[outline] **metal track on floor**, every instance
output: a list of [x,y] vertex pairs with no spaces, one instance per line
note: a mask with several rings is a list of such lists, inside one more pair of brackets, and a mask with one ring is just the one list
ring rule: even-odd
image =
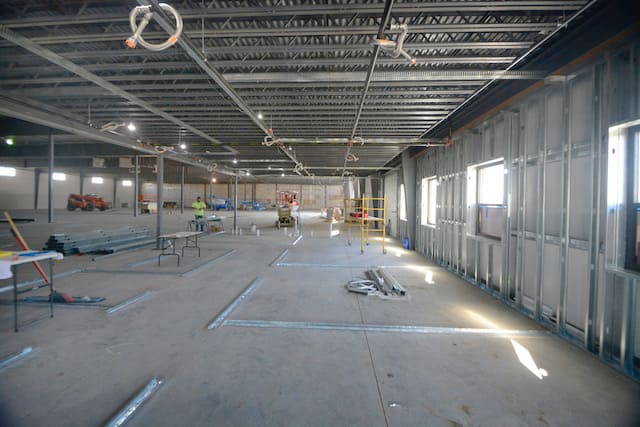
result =
[[455,335],[459,334],[476,335],[507,336],[552,336],[550,332],[543,330],[523,330],[501,329],[464,328],[448,327],[426,326],[395,325],[367,324],[304,322],[272,321],[256,320],[225,320],[222,326],[265,328],[296,329],[328,330],[335,331],[378,332],[389,332],[412,333],[440,335]]

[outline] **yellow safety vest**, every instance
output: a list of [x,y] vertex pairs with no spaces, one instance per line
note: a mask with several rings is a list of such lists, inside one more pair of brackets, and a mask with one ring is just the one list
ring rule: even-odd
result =
[[195,215],[204,216],[204,209],[206,208],[206,204],[204,202],[200,201],[200,202],[197,201],[192,204],[192,208],[194,209],[194,213]]

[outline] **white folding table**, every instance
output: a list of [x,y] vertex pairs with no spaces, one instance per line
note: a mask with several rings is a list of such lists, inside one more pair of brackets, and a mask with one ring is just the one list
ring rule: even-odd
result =
[[0,258],[0,279],[7,279],[13,277],[14,299],[14,326],[15,332],[18,332],[18,289],[17,266],[23,264],[39,261],[49,260],[49,274],[50,304],[50,316],[53,317],[53,261],[63,259],[63,254],[53,251],[22,251],[15,252],[11,255]]

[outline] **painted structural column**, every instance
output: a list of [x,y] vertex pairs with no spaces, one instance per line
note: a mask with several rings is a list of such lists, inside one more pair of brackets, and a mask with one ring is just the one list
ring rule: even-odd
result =
[[237,229],[237,216],[238,196],[238,175],[237,172],[234,178],[234,208],[233,225],[234,233]]
[[164,161],[164,157],[162,153],[157,156],[157,204],[156,213],[157,211],[156,220],[156,245],[157,249],[160,249],[160,241],[159,236],[162,235],[162,231],[163,207],[162,209],[163,201]]
[[185,171],[185,166],[181,166],[181,171],[180,192],[180,211],[182,215],[184,212],[184,191]]
[[79,193],[81,195],[85,194],[84,193],[84,183],[85,175],[83,171],[81,169],[80,174]]
[[133,205],[133,216],[136,217],[138,216],[139,208],[138,202],[139,196],[139,156],[134,156],[134,166],[135,170],[134,175],[134,189],[133,198],[134,196]]
[[119,180],[118,178],[114,178],[113,181],[113,194],[112,209],[114,209],[118,206],[116,204],[117,192],[117,185]]
[[55,149],[54,144],[54,137],[52,132],[50,130],[49,137],[48,176],[48,223],[53,223],[54,219],[53,192],[53,184],[54,162]]
[[402,161],[403,179],[405,191],[405,203],[407,218],[407,237],[409,240],[409,249],[415,249],[416,219],[416,161],[414,157],[412,160],[408,149],[405,149],[402,153]]
[[38,202],[40,182],[40,177],[41,173],[40,169],[36,168],[34,174],[35,179],[34,182],[34,210],[38,210]]

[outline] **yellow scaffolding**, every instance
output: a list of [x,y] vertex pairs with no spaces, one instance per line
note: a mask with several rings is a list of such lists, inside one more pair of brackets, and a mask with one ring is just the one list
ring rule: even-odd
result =
[[347,238],[347,242],[350,247],[351,245],[352,229],[352,225],[356,224],[358,227],[360,224],[360,219],[350,214],[355,213],[362,213],[361,205],[362,199],[360,198],[349,198],[344,200],[344,213],[343,220],[347,227],[348,233]]
[[[361,216],[360,220],[361,238],[361,254],[364,253],[364,246],[369,244],[369,232],[374,233],[381,232],[382,253],[386,255],[385,240],[386,208],[386,197],[379,198],[367,197],[363,194],[361,198]],[[382,202],[381,206],[373,207],[374,203],[372,202]],[[378,212],[382,212],[382,217],[377,216]],[[379,223],[381,223],[379,228],[374,227]],[[370,211],[375,215],[369,215]]]

